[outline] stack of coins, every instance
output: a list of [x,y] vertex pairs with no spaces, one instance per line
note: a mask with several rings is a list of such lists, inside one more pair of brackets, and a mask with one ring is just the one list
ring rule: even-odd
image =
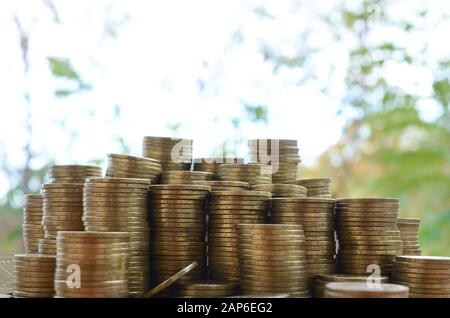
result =
[[145,136],[143,142],[143,157],[156,159],[161,163],[163,171],[177,171],[190,170],[192,162],[192,145],[193,141],[188,139],[184,139],[164,137],[155,137]]
[[325,297],[324,293],[326,284],[333,282],[344,282],[348,283],[355,282],[365,282],[370,284],[373,283],[389,283],[389,277],[384,276],[376,277],[364,276],[360,276],[341,274],[325,274],[323,275],[318,275],[314,282],[314,287],[313,296],[316,298],[323,298]]
[[247,182],[251,186],[259,184],[268,184],[272,183],[272,169],[270,166],[261,164],[223,164],[218,167],[217,174],[220,180],[229,181],[238,181]]
[[399,231],[400,229],[400,234],[403,245],[402,255],[421,255],[421,251],[420,246],[418,240],[418,236],[419,228],[421,220],[420,219],[406,218],[397,218],[397,224]]
[[236,283],[216,281],[193,281],[191,282],[182,282],[178,283],[173,287],[172,291],[172,295],[176,297],[183,298],[220,298],[232,296],[237,294],[237,289],[238,285]]
[[271,211],[272,223],[279,224],[298,224],[302,225],[305,235],[306,243],[306,253],[308,264],[308,269],[310,276],[310,284],[312,284],[312,280],[316,275],[323,274],[331,274],[336,273],[336,259],[335,261],[336,247],[334,233],[335,229],[334,220],[334,213],[335,201],[331,199],[313,198],[276,198],[272,200],[272,209]]
[[291,183],[296,180],[297,172],[300,161],[298,145],[296,140],[270,139],[256,139],[249,141],[250,158],[250,162],[266,164],[271,165],[274,169],[272,178],[274,183]]
[[246,190],[249,188],[249,184],[247,182],[233,181],[220,181],[214,180],[212,181],[194,181],[193,184],[197,184],[210,186],[211,187],[211,191],[225,191],[242,190]]
[[266,191],[272,193],[272,198],[287,197],[307,197],[307,189],[301,186],[289,184],[262,184],[258,185],[252,186],[252,190],[261,191]]
[[56,255],[56,235],[48,235],[48,236],[44,238],[39,240],[38,247],[38,252],[39,254],[50,255]]
[[48,174],[51,183],[83,183],[85,178],[92,177],[101,177],[102,173],[101,167],[92,165],[54,165],[50,167]]
[[240,287],[243,294],[289,293],[291,297],[310,297],[307,280],[308,280],[308,269],[305,251],[305,240],[302,225],[253,224],[237,224],[238,236],[238,252],[240,264]]
[[326,284],[324,293],[326,298],[408,298],[409,291],[408,287],[402,285],[386,283],[376,284],[371,285],[366,282],[334,282]]
[[393,270],[392,280],[397,283],[409,286],[410,292],[410,297],[419,298],[450,298],[450,257],[432,256],[397,256],[394,263]]
[[17,254],[14,258],[14,274],[15,288],[13,293],[14,297],[46,298],[50,298],[54,296],[55,257],[53,256],[36,254]]
[[343,199],[337,200],[336,213],[336,223],[339,246],[338,259],[339,268],[341,273],[359,275],[363,275],[367,273],[367,267],[373,264],[379,266],[382,275],[389,275],[392,268],[392,263],[395,256],[401,254],[402,250],[402,242],[400,237],[400,233],[397,228],[397,219],[399,203],[397,199],[373,198],[357,198],[353,199]]
[[30,254],[37,253],[39,240],[44,238],[44,232],[42,224],[42,196],[39,194],[29,194],[24,196],[23,211],[23,221],[22,225],[23,241],[25,253]]
[[221,158],[217,157],[219,158],[200,158],[194,159],[194,170],[197,171],[201,171],[213,173],[215,175],[217,174],[217,170],[219,165],[227,163],[244,163],[244,159],[240,158]]
[[164,171],[161,176],[161,184],[191,184],[195,181],[207,181],[215,179],[215,174],[209,172],[193,171]]
[[130,243],[130,259],[128,277],[128,284],[130,296],[140,296],[149,288],[149,243],[150,231],[148,223],[148,197],[149,179],[117,178],[88,178],[85,183],[83,197],[84,210],[83,219],[86,231],[117,232],[125,232],[129,233]]
[[310,197],[327,198],[331,198],[331,188],[330,190],[331,179],[329,178],[317,178],[315,179],[306,179],[296,180],[295,183],[296,184],[304,187],[307,188],[307,196]]
[[60,231],[57,237],[57,248],[55,282],[56,297],[83,298],[101,298],[124,297],[128,297],[128,266],[130,258],[129,238],[128,233],[112,232],[70,232]]
[[153,159],[149,158],[139,157],[127,155],[117,154],[108,154],[108,165],[106,173],[106,177],[127,178],[133,178],[150,179],[150,183],[156,183],[159,179],[162,169],[161,165],[158,160]]
[[267,215],[270,203],[271,194],[269,192],[255,191],[241,191],[215,191],[211,193],[208,209],[209,214],[208,243],[209,269],[211,278],[215,280],[225,280],[234,282],[238,282],[240,278],[239,270],[238,249],[237,245],[238,241],[238,235],[236,225],[240,223],[258,224],[259,223],[267,223]]
[[[195,261],[199,264],[194,270],[183,276],[181,280],[201,280],[205,278],[206,272],[206,244],[205,240],[206,228],[205,208],[207,196],[210,190],[209,186],[188,184],[190,185],[154,185],[150,187],[151,200],[150,217],[150,223],[152,231],[150,255],[151,262],[150,266],[153,285],[157,285],[169,278],[175,273]],[[167,296],[167,292],[163,292],[160,296]]]

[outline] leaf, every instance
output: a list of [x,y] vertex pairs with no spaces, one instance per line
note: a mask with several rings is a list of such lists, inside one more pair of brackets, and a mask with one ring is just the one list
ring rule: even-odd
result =
[[247,117],[253,122],[257,122],[261,121],[267,124],[268,122],[268,113],[267,106],[261,105],[256,105],[256,106],[245,104],[244,107],[246,114],[247,112]]
[[79,76],[73,68],[69,60],[65,58],[49,57],[48,58],[48,59],[50,67],[52,73],[55,77],[64,78],[71,80],[75,80],[79,83],[81,83],[80,77]]
[[446,107],[448,107],[450,102],[450,84],[448,79],[442,79],[444,80],[433,82],[433,87],[436,99],[438,99],[439,102]]

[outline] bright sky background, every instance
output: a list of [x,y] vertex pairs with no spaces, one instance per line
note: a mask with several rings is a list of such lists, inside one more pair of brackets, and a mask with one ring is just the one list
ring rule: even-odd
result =
[[[143,135],[170,135],[167,124],[183,123],[177,135],[194,139],[195,156],[210,156],[219,144],[229,138],[241,137],[256,138],[290,138],[299,140],[301,155],[305,164],[312,164],[317,157],[331,145],[339,140],[346,116],[336,116],[343,90],[343,80],[346,68],[346,48],[333,42],[328,33],[318,31],[313,41],[328,48],[316,55],[316,69],[329,83],[332,97],[325,97],[315,85],[296,85],[296,79],[302,75],[300,70],[285,70],[274,76],[271,65],[265,62],[260,51],[261,40],[284,53],[293,54],[302,47],[297,36],[299,31],[315,25],[313,10],[327,10],[327,5],[304,1],[311,4],[298,11],[292,10],[294,1],[263,2],[276,19],[259,20],[254,13],[255,2],[231,1],[120,1],[62,0],[54,1],[59,12],[62,24],[54,23],[50,10],[39,0],[1,0],[0,5],[0,146],[7,151],[9,159],[20,167],[24,159],[22,149],[27,139],[24,123],[26,115],[23,93],[26,84],[30,88],[33,126],[33,150],[42,155],[34,165],[39,168],[43,162],[54,159],[59,163],[83,163],[91,159],[105,158],[106,153],[117,152],[120,148],[115,140],[119,135],[130,145],[132,154],[140,155]],[[84,80],[93,85],[93,90],[82,95],[61,99],[54,98],[54,90],[61,85],[50,73],[47,56],[68,57]],[[230,119],[243,116],[242,101],[252,104],[269,105],[269,125],[243,123],[239,131],[234,130]],[[30,82],[25,81],[17,30],[13,18],[14,13],[19,16],[25,29],[30,31]],[[423,38],[432,39],[434,55],[450,54],[448,42],[448,24],[429,34],[424,32]],[[107,17],[120,20],[126,11],[130,17],[119,29],[117,38],[105,37],[104,26]],[[419,69],[407,76],[400,70],[392,67],[392,80],[402,81],[406,77],[430,79],[429,71]],[[199,91],[197,81],[200,75],[204,80],[214,79],[214,85],[203,92]],[[245,40],[242,45],[232,46],[231,37],[240,28]],[[330,61],[341,61],[333,78],[325,78]],[[437,12],[444,6],[448,9],[449,1],[428,1],[430,8]],[[10,183],[0,176],[0,195],[4,193]],[[425,105],[424,115],[434,117],[433,104]],[[122,109],[121,117],[115,121],[114,108],[118,103]],[[244,142],[237,150],[239,156],[246,156],[246,146]],[[424,95],[430,94],[428,85],[421,85]],[[386,30],[381,30],[380,37],[393,36]],[[66,127],[61,127],[57,122],[66,119]],[[409,14],[402,7],[396,14]],[[69,144],[74,134],[78,135],[73,144]],[[410,0],[411,5],[424,2]]]

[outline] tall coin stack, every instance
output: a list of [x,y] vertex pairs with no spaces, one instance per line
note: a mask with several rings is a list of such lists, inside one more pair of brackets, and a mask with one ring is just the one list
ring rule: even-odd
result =
[[90,177],[101,177],[102,173],[101,167],[92,165],[54,165],[49,168],[48,175],[51,183],[83,183],[85,178]]
[[270,166],[262,164],[252,164],[223,164],[218,167],[217,174],[220,180],[227,181],[238,181],[247,182],[251,186],[259,184],[268,184],[272,183],[272,169]]
[[[151,185],[150,190],[151,199],[150,216],[150,223],[152,231],[150,255],[151,262],[150,266],[153,285],[161,283],[186,266],[197,260],[198,266],[193,270],[184,276],[181,280],[201,280],[205,278],[206,270],[206,245],[205,241],[206,227],[205,209],[207,196],[210,190],[210,186],[188,184],[184,185]],[[163,292],[160,296],[167,296],[167,292]]]
[[163,171],[181,171],[190,170],[192,162],[192,145],[193,141],[188,139],[184,139],[164,137],[157,137],[145,136],[143,142],[143,157],[156,159],[161,163]]
[[289,197],[307,197],[307,189],[301,186],[289,184],[262,184],[258,185],[252,186],[252,190],[261,191],[266,191],[272,193],[272,198]]
[[310,278],[309,282],[311,287],[313,278],[317,275],[322,274],[331,274],[336,273],[336,259],[335,261],[336,247],[334,233],[335,229],[334,220],[334,213],[335,201],[331,199],[313,198],[293,198],[276,198],[272,199],[272,210],[271,208],[272,223],[277,224],[297,224],[302,225],[304,231],[306,243],[306,254]]
[[301,225],[254,224],[252,224],[237,224],[238,236],[238,251],[240,266],[240,286],[242,294],[259,294],[282,293],[289,293],[291,297],[310,297],[308,286],[308,268],[305,251],[305,239]]
[[14,256],[14,276],[15,288],[13,293],[14,297],[41,298],[53,298],[54,293],[55,256],[36,254],[18,254]]
[[255,139],[249,141],[250,162],[257,163],[268,164],[274,167],[277,167],[277,171],[274,171],[272,178],[273,183],[291,183],[295,181],[300,160],[298,145],[296,140],[270,139]]
[[325,288],[326,284],[334,282],[339,282],[350,283],[354,282],[373,283],[388,283],[390,278],[386,276],[374,277],[373,278],[366,275],[357,276],[353,275],[339,274],[325,274],[317,276],[314,282],[314,291],[313,296],[316,298],[325,298]]
[[153,159],[149,158],[139,157],[127,155],[117,154],[108,154],[108,165],[106,173],[106,177],[127,178],[132,178],[149,179],[152,184],[157,182],[161,173],[162,169],[161,165],[158,160]]
[[[81,298],[106,298],[127,297],[129,293],[128,288],[128,269],[130,257],[129,240],[128,233],[114,232],[70,232],[60,231],[57,236],[57,250],[55,278],[55,289],[57,297]],[[70,277],[79,270],[79,277]]]
[[235,283],[216,281],[194,281],[190,282],[181,282],[176,284],[173,289],[173,296],[183,298],[220,298],[232,296],[237,294],[237,284]]
[[29,254],[33,254],[38,252],[38,246],[39,240],[44,238],[44,232],[42,224],[42,195],[38,194],[29,194],[25,195],[23,205],[23,222],[22,226],[23,236],[23,241],[25,253]]
[[215,179],[215,174],[209,172],[193,171],[164,171],[161,176],[161,184],[191,184],[196,181],[207,181]]
[[399,231],[400,229],[400,234],[403,245],[402,255],[421,255],[421,251],[420,246],[418,240],[418,236],[419,228],[421,220],[420,219],[406,218],[397,218],[397,224]]
[[229,163],[244,163],[244,159],[240,158],[229,158],[225,157],[223,158],[217,157],[219,158],[198,158],[194,159],[194,170],[197,171],[201,171],[208,172],[212,173],[216,175],[217,174],[218,166],[222,164]]
[[206,185],[211,187],[211,191],[224,191],[243,190],[248,190],[249,186],[250,185],[246,182],[234,181],[220,181],[215,180],[211,181],[194,181],[193,184]]
[[408,298],[409,289],[405,286],[396,284],[384,283],[380,284],[376,286],[371,286],[366,283],[368,282],[353,282],[349,283],[345,282],[338,282],[334,283],[330,283],[326,284],[324,293],[326,298]]
[[400,233],[397,228],[397,219],[399,203],[397,199],[373,198],[356,198],[354,199],[343,199],[337,200],[336,213],[336,219],[337,233],[339,245],[338,258],[338,263],[341,273],[349,274],[362,275],[367,274],[368,266],[378,265],[382,275],[389,275],[392,268],[392,262],[396,255],[400,255],[402,251],[402,242],[400,237]]
[[309,197],[326,198],[331,198],[331,191],[330,187],[331,183],[331,179],[327,178],[317,178],[315,179],[306,179],[296,180],[294,183],[301,186],[307,188],[307,196]]
[[419,298],[450,298],[450,257],[432,256],[397,256],[395,260],[393,268],[392,279],[394,282],[408,286],[410,290],[410,297]]
[[213,280],[224,280],[234,282],[239,282],[240,277],[239,270],[240,263],[238,257],[238,235],[236,225],[242,223],[256,224],[261,223],[267,223],[268,213],[271,195],[269,192],[255,191],[236,191],[212,191],[208,208],[209,216],[208,239],[208,256],[210,275]]
[[86,231],[115,232],[129,232],[130,252],[128,278],[129,296],[140,296],[149,288],[149,243],[150,231],[148,223],[148,199],[149,179],[117,178],[88,178],[85,183],[83,195],[83,202],[84,208],[83,219]]

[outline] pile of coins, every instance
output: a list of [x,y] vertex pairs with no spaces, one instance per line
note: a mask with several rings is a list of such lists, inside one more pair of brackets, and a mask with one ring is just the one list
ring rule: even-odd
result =
[[54,285],[55,263],[55,257],[53,256],[36,254],[17,254],[14,258],[14,276],[15,288],[13,293],[14,297],[41,298],[50,298],[54,296]]
[[218,167],[217,174],[220,180],[227,181],[238,181],[247,182],[251,186],[259,184],[272,184],[272,169],[270,166],[262,164],[223,164]]
[[307,189],[301,186],[289,184],[262,184],[258,185],[252,186],[252,190],[261,191],[266,191],[272,193],[272,198],[289,197],[307,197]]
[[389,275],[392,268],[392,263],[395,256],[401,254],[402,250],[402,242],[400,237],[400,233],[397,228],[397,219],[399,203],[397,199],[375,198],[357,198],[353,199],[343,199],[337,200],[336,213],[336,223],[339,246],[338,259],[339,268],[341,273],[358,275],[367,273],[368,266],[378,265],[382,275]]
[[397,224],[399,231],[400,229],[400,234],[403,245],[402,255],[421,255],[421,251],[420,246],[418,240],[418,236],[419,228],[421,220],[420,219],[406,218],[397,218]]
[[244,163],[244,159],[240,158],[225,158],[227,157],[222,158],[218,157],[219,158],[198,158],[194,159],[194,170],[197,171],[201,171],[213,173],[215,175],[217,174],[218,166],[225,163]]
[[164,171],[161,176],[161,184],[191,184],[196,181],[207,181],[212,180],[216,177],[212,172],[190,171]]
[[238,285],[236,283],[216,281],[193,281],[191,282],[181,282],[174,285],[172,294],[174,297],[185,298],[220,298],[232,296],[237,294],[237,289]]
[[291,183],[295,181],[300,160],[298,145],[296,140],[270,139],[254,139],[256,140],[249,140],[250,162],[266,164],[271,165],[274,169],[272,178],[274,183]]
[[151,183],[157,183],[157,182],[162,171],[162,167],[158,160],[153,159],[149,158],[139,157],[127,155],[117,154],[108,154],[108,165],[106,173],[106,177],[126,178],[130,178],[149,179]]
[[289,293],[291,297],[310,297],[308,286],[308,265],[306,259],[304,234],[301,225],[254,224],[237,224],[238,238],[238,252],[240,264],[240,287],[243,294]]
[[48,175],[51,183],[83,183],[85,178],[92,177],[101,177],[102,173],[101,167],[92,165],[54,165],[49,168]]
[[330,187],[331,183],[331,179],[329,178],[318,178],[314,179],[306,179],[296,180],[294,184],[302,186],[306,188],[307,188],[307,196],[310,197],[327,198],[331,198],[331,191]]
[[192,162],[192,145],[193,141],[188,139],[184,139],[164,137],[155,137],[145,136],[143,142],[143,157],[155,159],[159,161],[162,166],[162,171],[177,171],[190,170]]
[[335,261],[336,248],[334,232],[335,231],[334,216],[335,201],[331,199],[313,198],[273,198],[272,203],[271,216],[273,224],[297,224],[302,225],[306,241],[306,253],[308,264],[308,269],[310,276],[310,284],[315,276],[321,274],[331,274],[336,273],[336,259]]
[[23,205],[23,218],[22,229],[23,241],[25,253],[33,254],[38,252],[38,246],[39,240],[44,238],[44,232],[42,224],[42,196],[39,194],[29,194],[25,195]]
[[[198,265],[194,270],[183,276],[182,280],[203,280],[206,276],[206,244],[205,240],[206,228],[205,208],[207,196],[210,190],[209,186],[189,184],[191,185],[151,185],[150,190],[151,197],[150,220],[152,231],[150,255],[151,262],[150,266],[153,285],[161,283],[192,262],[197,261]],[[162,296],[168,296],[163,291]]]
[[208,250],[210,275],[213,280],[225,280],[233,282],[238,282],[240,278],[239,270],[238,249],[238,236],[236,224],[250,224],[267,223],[267,218],[271,195],[269,192],[256,191],[236,191],[212,191],[208,208],[209,217],[208,238]]
[[375,277],[371,278],[366,275],[358,276],[342,274],[323,274],[317,276],[314,282],[313,295],[316,298],[324,298],[325,296],[324,291],[325,293],[325,288],[326,284],[334,282],[342,282],[346,283],[357,282],[372,284],[383,283],[389,283],[389,278],[385,276]]
[[56,255],[56,235],[48,235],[42,239],[39,240],[38,247],[38,252],[39,254],[50,255]]
[[[60,231],[57,236],[57,249],[55,279],[55,289],[57,297],[81,298],[106,298],[127,297],[129,293],[128,288],[128,268],[130,259],[129,238],[128,233],[112,232],[78,232],[74,231],[70,232]],[[71,277],[76,276],[78,271],[78,277]]]
[[220,181],[215,180],[211,181],[196,181],[192,183],[195,184],[206,185],[211,187],[211,191],[223,191],[244,190],[248,190],[249,186],[250,185],[246,182],[234,181]]
[[326,284],[324,294],[326,298],[408,298],[409,291],[408,287],[402,285],[386,283],[382,283],[377,285],[371,285],[366,282],[335,282]]
[[130,251],[128,277],[128,288],[131,296],[140,296],[149,288],[149,245],[150,231],[148,223],[148,217],[149,179],[117,178],[87,178],[84,186],[83,201],[84,208],[83,219],[86,231],[115,232],[125,232],[129,233],[130,246],[129,247]]
[[428,256],[397,256],[395,260],[393,268],[392,279],[394,282],[408,286],[410,290],[410,297],[419,298],[450,298],[450,257]]

